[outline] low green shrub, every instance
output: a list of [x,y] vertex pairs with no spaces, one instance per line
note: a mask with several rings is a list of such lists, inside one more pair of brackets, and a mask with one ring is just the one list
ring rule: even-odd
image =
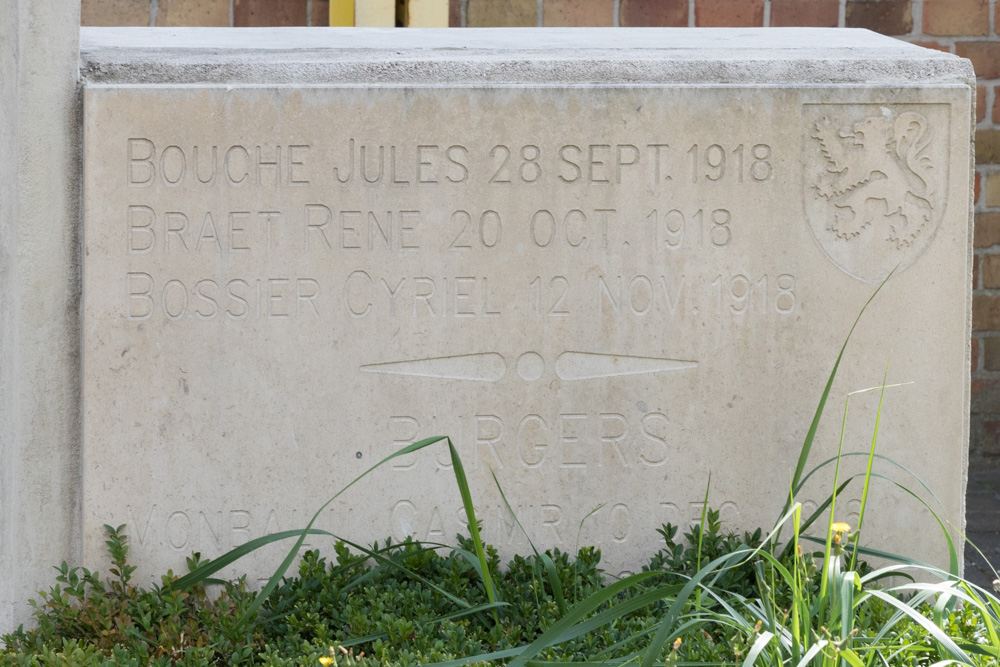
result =
[[[168,572],[160,585],[145,589],[132,583],[126,538],[108,526],[111,566],[107,580],[86,569],[60,566],[55,585],[34,602],[37,628],[5,635],[1,665],[318,665],[320,658],[336,659],[338,665],[418,665],[500,654],[501,663],[550,632],[565,618],[555,589],[562,589],[572,612],[619,583],[605,586],[598,550],[585,546],[574,557],[559,551],[546,552],[559,582],[554,587],[541,556],[516,556],[502,568],[494,548],[485,549],[500,606],[500,623],[494,622],[483,581],[468,553],[474,544],[460,535],[457,549],[447,553],[411,540],[371,545],[385,560],[377,561],[338,542],[332,562],[315,550],[303,553],[296,576],[284,578],[261,607],[253,625],[239,623],[255,596],[240,582],[226,584],[213,596],[201,584],[178,591],[176,576]],[[736,558],[737,566],[707,570],[722,575],[685,604],[679,625],[652,661],[656,664],[737,664],[748,659],[764,637],[786,635],[784,643],[774,640],[771,654],[759,650],[753,664],[792,664],[790,621],[794,604],[819,593],[821,552],[776,556],[752,548],[763,543],[761,530],[739,536],[723,532],[716,510],[708,510],[703,525],[696,525],[678,542],[676,526],[662,526],[663,545],[643,569],[644,580],[622,588],[581,616],[562,641],[545,645],[534,655],[532,663],[636,664],[685,586],[706,570],[698,564]],[[930,665],[940,661],[943,648],[935,633],[879,595],[869,595],[865,601],[852,602],[850,642],[862,664]],[[952,584],[924,600],[894,598],[964,649],[973,665],[997,665],[1000,602],[983,592]],[[827,658],[846,648],[833,628],[809,623],[816,609],[803,621],[816,645],[826,640]],[[799,571],[811,593],[794,595],[781,574]],[[941,603],[947,595],[968,597],[964,605]],[[856,576],[870,579],[875,572],[862,565]],[[891,661],[874,661],[877,653]],[[833,555],[843,559],[843,547]]]

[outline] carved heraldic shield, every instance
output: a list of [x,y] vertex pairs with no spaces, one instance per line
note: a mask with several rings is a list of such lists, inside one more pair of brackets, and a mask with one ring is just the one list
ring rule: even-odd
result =
[[947,185],[947,151],[948,121],[947,108],[936,105],[816,105],[805,105],[806,134],[803,154],[805,211],[814,238],[827,257],[843,271],[865,282],[880,282],[894,267],[906,268],[925,250],[932,240],[944,214]]

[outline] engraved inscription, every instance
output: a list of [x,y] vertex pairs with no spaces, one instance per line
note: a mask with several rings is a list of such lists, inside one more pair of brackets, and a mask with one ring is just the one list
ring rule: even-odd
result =
[[[542,412],[497,414],[486,411],[474,414],[424,417],[419,415],[397,415],[387,419],[394,449],[402,448],[420,439],[445,432],[455,433],[455,444],[468,468],[474,470],[482,466],[498,470],[517,463],[525,470],[557,468],[585,470],[589,468],[657,468],[667,463],[672,452],[677,451],[681,429],[664,412],[650,411],[638,416],[630,411],[600,410],[575,411],[567,409],[556,413]],[[425,470],[431,466],[439,470],[450,470],[450,459],[409,455],[394,460],[393,470]]]
[[692,369],[698,366],[697,362],[632,356],[625,356],[601,353],[567,352],[560,355],[556,361],[555,368],[557,375],[564,380],[577,380],[682,370]]
[[[272,531],[304,527],[312,510],[386,456],[430,436],[449,436],[464,466],[485,537],[498,546],[501,559],[528,547],[522,532],[496,491],[492,472],[537,547],[601,544],[607,573],[638,569],[660,541],[654,530],[699,520],[709,472],[712,506],[739,532],[783,500],[813,392],[802,389],[809,369],[821,369],[845,333],[843,310],[869,289],[854,279],[874,280],[928,250],[926,264],[949,276],[946,280],[917,264],[922,299],[953,285],[954,224],[943,225],[950,142],[949,105],[927,102],[918,90],[739,87],[112,87],[85,90],[88,133],[83,247],[84,516],[88,565],[100,563],[100,526],[127,523],[145,567],[183,569],[183,556],[201,550],[216,555]],[[324,511],[323,529],[369,544],[391,532],[450,544],[468,519],[456,503],[453,461],[445,444],[394,458],[351,487],[338,511]],[[830,398],[843,388],[872,386],[886,350],[852,346]],[[913,392],[936,386],[923,375],[958,357],[945,349],[939,359],[920,357],[924,344],[900,343],[899,383],[915,379]],[[866,342],[917,331],[891,315],[864,325]],[[854,410],[846,434],[853,443],[871,436],[866,421],[878,407],[862,403]],[[816,435],[817,461],[836,451],[836,426],[824,421]],[[887,412],[879,431],[896,448],[912,434]],[[918,312],[907,288],[896,291],[897,311]],[[247,558],[250,582],[266,568]],[[943,442],[945,435],[922,423],[921,429]]]
[[363,365],[359,369],[366,372],[452,379],[494,382],[500,380],[506,372],[507,364],[503,356],[496,353],[483,353],[457,356]]

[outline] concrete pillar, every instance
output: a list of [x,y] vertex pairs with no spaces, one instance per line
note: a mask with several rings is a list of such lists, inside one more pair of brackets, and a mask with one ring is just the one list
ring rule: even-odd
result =
[[64,560],[79,564],[80,460],[79,327],[80,262],[79,215],[80,181],[79,4],[62,0],[7,0],[0,5],[0,632],[9,631],[30,620],[29,598],[52,583],[53,566]]

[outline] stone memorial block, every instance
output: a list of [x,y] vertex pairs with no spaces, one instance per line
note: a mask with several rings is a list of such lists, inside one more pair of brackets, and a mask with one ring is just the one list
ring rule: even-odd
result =
[[[636,571],[662,542],[655,528],[698,520],[706,491],[729,529],[770,527],[786,499],[799,450],[836,355],[861,307],[886,275],[896,270],[854,332],[814,446],[813,464],[836,454],[847,393],[883,383],[905,383],[885,395],[876,449],[917,476],[879,459],[874,469],[914,490],[956,531],[963,528],[969,390],[971,69],[966,61],[863,31],[786,30],[272,31],[94,31],[83,32],[85,145],[84,326],[84,527],[87,564],[103,562],[103,524],[126,524],[141,572],[180,571],[192,550],[211,557],[268,532],[302,527],[323,502],[373,463],[421,437],[450,434],[462,457],[487,537],[505,556],[530,549],[496,489],[494,473],[529,537],[540,547],[600,546],[609,573]],[[317,526],[361,543],[387,537],[452,542],[465,523],[447,449],[442,445],[389,462],[329,507]],[[945,567],[948,553],[928,509],[889,482],[877,481],[865,522],[866,542]],[[869,451],[879,399],[878,391],[851,398],[844,451]],[[834,468],[827,466],[798,497],[811,512],[831,489]],[[862,484],[854,481],[841,500],[836,519],[856,523]],[[230,569],[266,577],[278,561],[270,551]],[[841,480],[863,468],[861,459],[850,459]]]

